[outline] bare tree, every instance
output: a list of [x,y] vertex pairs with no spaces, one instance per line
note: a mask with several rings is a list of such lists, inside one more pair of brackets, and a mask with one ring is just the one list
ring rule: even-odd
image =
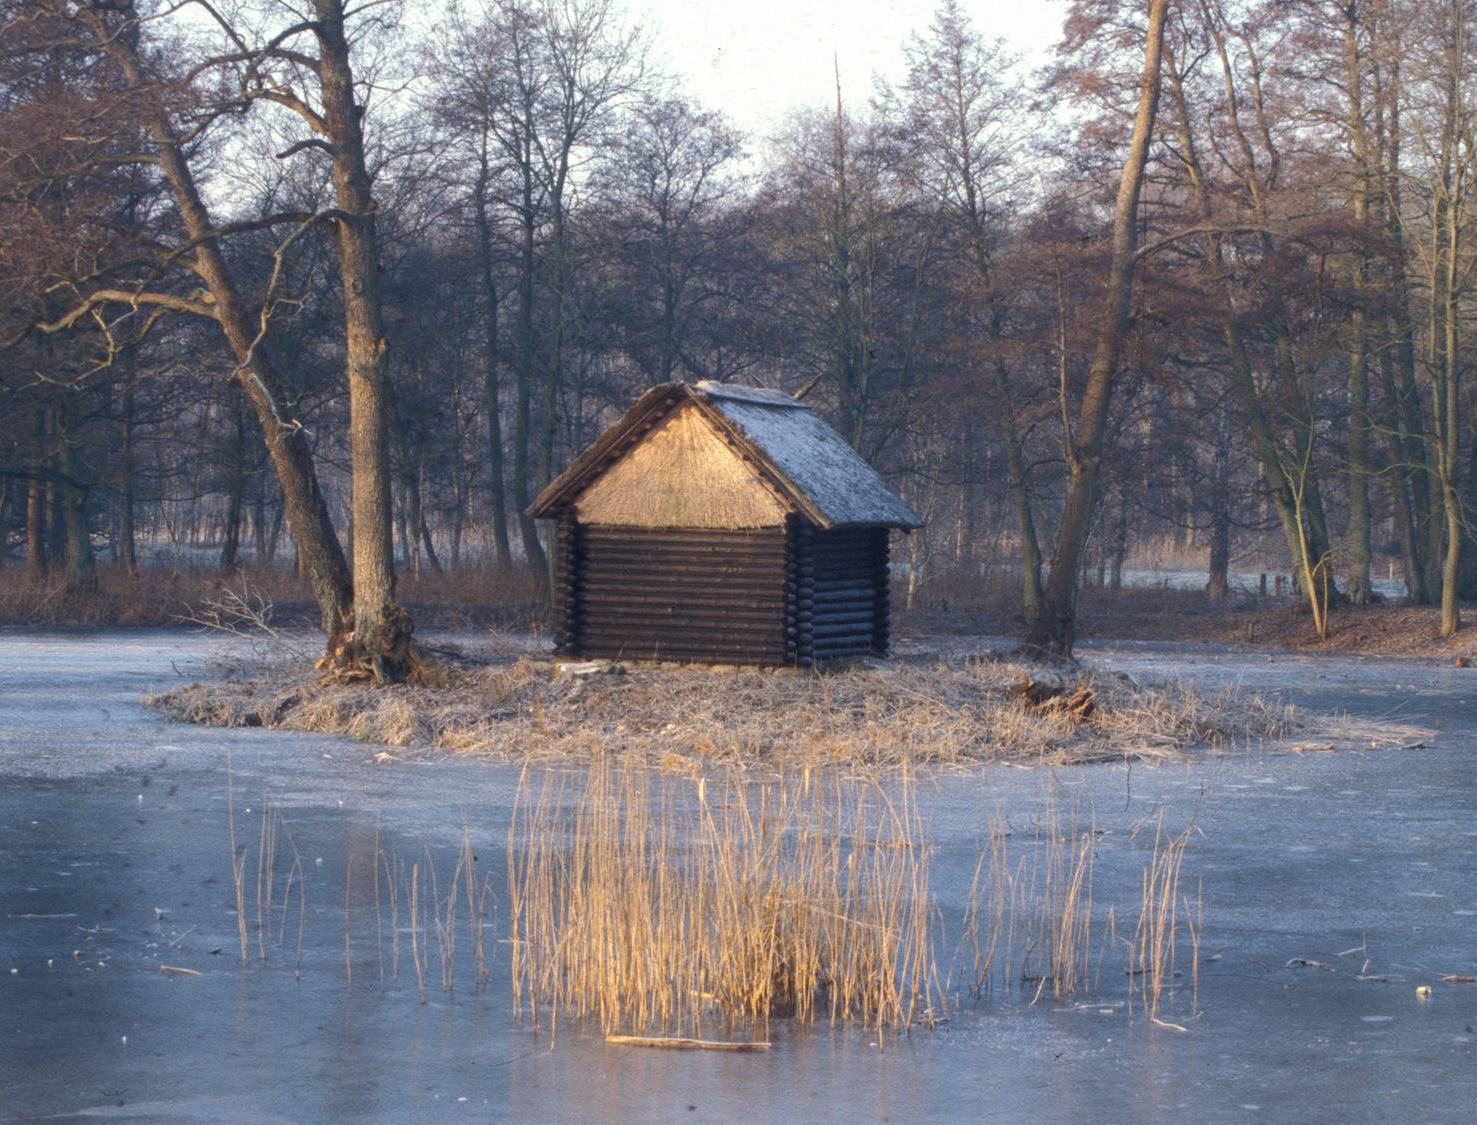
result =
[[987,42],[971,25],[955,0],[946,0],[936,13],[927,36],[915,36],[906,47],[908,78],[899,91],[889,92],[884,102],[917,185],[961,226],[968,260],[971,306],[978,309],[984,337],[978,364],[1003,444],[1007,487],[1014,508],[1021,555],[1022,612],[1028,628],[1038,620],[1042,599],[1042,562],[1029,477],[1018,418],[1019,406],[1012,393],[1009,348],[1003,344],[1010,312],[1005,286],[1000,285],[996,258],[1004,243],[1021,176],[1015,161],[1023,131],[1018,109],[1023,93],[1019,79],[1011,81],[1014,64],[1001,41]]
[[[144,126],[150,151],[121,157],[155,167],[171,194],[183,235],[175,246],[156,247],[140,270],[129,257],[115,267],[76,279],[68,287],[71,307],[37,326],[45,333],[63,333],[90,319],[110,333],[139,326],[145,332],[165,313],[185,313],[216,322],[235,361],[233,375],[251,403],[282,487],[290,529],[299,544],[330,642],[343,635],[351,621],[351,593],[347,566],[330,519],[301,422],[295,415],[294,404],[263,340],[271,314],[270,299],[253,309],[242,294],[222,246],[223,239],[239,232],[301,224],[301,215],[269,215],[239,223],[218,224],[210,215],[190,162],[190,152],[220,113],[205,112],[188,124],[175,116],[196,111],[188,72],[178,75],[159,69],[167,56],[146,46],[142,35],[146,20],[129,1],[85,7],[59,3],[32,7],[16,20],[25,22],[29,52],[69,50],[107,61],[99,75],[115,101]],[[191,294],[156,284],[178,268],[193,274],[202,288]],[[116,161],[104,133],[93,148],[102,162]],[[103,118],[101,128],[116,126],[114,118]],[[13,21],[6,29],[12,33],[22,24]]]
[[1121,348],[1129,325],[1133,277],[1136,263],[1138,207],[1160,96],[1162,48],[1169,0],[1150,0],[1146,42],[1138,103],[1114,212],[1111,260],[1104,293],[1103,310],[1090,372],[1079,405],[1075,428],[1068,436],[1068,463],[1070,478],[1041,614],[1028,635],[1029,643],[1051,654],[1070,655],[1075,634],[1075,606],[1082,557],[1099,498],[1099,485],[1110,400],[1118,377]]

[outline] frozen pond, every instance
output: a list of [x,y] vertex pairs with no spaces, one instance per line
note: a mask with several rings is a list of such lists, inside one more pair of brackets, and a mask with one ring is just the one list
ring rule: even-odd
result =
[[[1083,767],[1059,773],[1001,768],[939,781],[926,792],[935,843],[934,882],[947,921],[962,909],[987,806],[1025,821],[1050,785],[1093,810],[1099,829],[1098,899],[1134,903],[1143,855],[1129,828],[1157,809],[1202,829],[1185,860],[1185,879],[1204,880],[1199,1019],[1179,1000],[1165,1015],[1189,1033],[1157,1027],[1123,1010],[1123,983],[1105,979],[1096,1004],[1054,1003],[1011,992],[955,1008],[947,1025],[882,1044],[863,1032],[777,1028],[769,1055],[649,1052],[606,1046],[596,1031],[563,1030],[554,1046],[512,1018],[504,945],[496,946],[491,989],[479,995],[466,973],[453,993],[382,986],[362,927],[374,904],[352,895],[354,981],[345,982],[345,869],[383,847],[448,858],[470,824],[484,871],[501,875],[516,769],[441,759],[375,761],[374,749],[340,739],[274,732],[205,730],[164,723],[137,703],[141,694],[198,675],[220,644],[179,633],[10,634],[0,644],[0,1122],[295,1123],[765,1121],[844,1122],[1472,1122],[1477,1101],[1477,986],[1439,983],[1442,976],[1477,973],[1477,672],[1422,662],[1244,653],[1165,645],[1091,646],[1085,655],[1144,677],[1179,674],[1214,688],[1235,683],[1279,693],[1302,707],[1397,719],[1433,730],[1425,748],[1297,755],[1253,750],[1157,768]],[[301,977],[280,950],[265,968],[240,969],[226,812],[229,760],[240,835],[254,836],[263,795],[281,805],[305,864],[308,906]],[[1298,958],[1326,963],[1328,970],[1287,965]],[[202,975],[160,973],[161,963]]]
[[[1162,588],[1176,590],[1205,590],[1208,579],[1207,570],[1153,567],[1125,567],[1122,576],[1123,585],[1132,588]],[[1274,590],[1278,572],[1231,571],[1227,576],[1228,583],[1233,590],[1248,594],[1258,593],[1264,574],[1270,591]],[[1391,571],[1386,577],[1372,577],[1371,587],[1377,594],[1392,601],[1399,601],[1407,596],[1406,584]],[[1281,575],[1290,594],[1293,585],[1292,576],[1284,571]]]

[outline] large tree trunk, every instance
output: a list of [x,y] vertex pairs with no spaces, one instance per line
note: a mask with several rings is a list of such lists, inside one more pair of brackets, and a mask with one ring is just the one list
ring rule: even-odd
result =
[[27,483],[26,506],[26,531],[27,577],[32,584],[44,582],[47,573],[45,488],[37,477],[33,477]]
[[543,489],[553,478],[554,449],[557,430],[557,409],[563,380],[565,301],[565,252],[566,230],[562,202],[555,199],[553,211],[553,246],[549,267],[552,295],[549,319],[548,356],[541,397],[535,483],[536,489]]
[[1229,574],[1231,554],[1232,508],[1230,469],[1230,440],[1225,433],[1217,433],[1210,502],[1210,537],[1208,566],[1207,595],[1211,601],[1222,601],[1229,595],[1231,588]]
[[1433,387],[1432,402],[1436,473],[1445,510],[1445,551],[1441,574],[1440,635],[1451,636],[1460,628],[1459,589],[1464,521],[1458,477],[1461,435],[1460,422],[1460,358],[1458,352],[1458,263],[1464,215],[1464,175],[1459,166],[1465,126],[1461,92],[1465,36],[1463,4],[1452,3],[1453,23],[1446,51],[1445,97],[1436,178],[1431,185],[1436,199],[1431,234],[1431,275],[1429,341]]
[[1128,329],[1135,260],[1138,206],[1158,105],[1162,48],[1168,0],[1151,0],[1138,106],[1115,209],[1111,260],[1094,355],[1079,408],[1076,430],[1068,439],[1069,480],[1053,562],[1041,613],[1028,638],[1028,644],[1049,655],[1070,656],[1074,642],[1076,597],[1082,558],[1099,498],[1103,450],[1111,398],[1117,378],[1121,348]]
[[1348,119],[1355,177],[1352,201],[1352,215],[1356,238],[1352,282],[1352,307],[1349,328],[1348,531],[1346,542],[1348,600],[1357,606],[1367,604],[1371,596],[1370,562],[1371,556],[1369,478],[1370,469],[1368,352],[1366,304],[1369,290],[1368,227],[1370,164],[1364,117],[1363,82],[1364,60],[1359,46],[1359,5],[1350,3],[1343,7],[1344,25],[1345,94],[1348,100]]
[[120,555],[126,574],[135,578],[139,572],[137,552],[135,518],[136,497],[135,432],[135,361],[131,352],[126,360],[127,366],[122,403],[122,460],[119,505],[120,509],[119,528]]
[[[213,232],[213,226],[164,104],[157,101],[150,103],[147,125],[156,148],[159,168],[174,197],[184,231],[194,244],[191,267],[211,294],[215,317],[236,361],[233,375],[251,403],[283,493],[285,514],[320,611],[323,628],[331,648],[352,628],[352,593],[348,567],[320,487],[304,428],[294,416],[293,404],[242,301],[233,276]],[[117,65],[131,87],[140,91],[153,86],[153,79],[143,74],[136,27],[117,35],[105,26],[99,28],[99,43]]]
[[46,531],[45,555],[49,577],[65,566],[67,550],[66,540],[65,487],[61,471],[63,438],[59,407],[52,405],[45,410],[44,430],[46,442],[46,463],[47,480],[45,489]]
[[1385,344],[1379,349],[1385,405],[1383,419],[1388,435],[1392,502],[1398,518],[1407,597],[1420,604],[1433,604],[1438,597],[1442,524],[1439,513],[1441,501],[1416,378],[1416,350],[1403,195],[1406,172],[1402,167],[1403,144],[1401,54],[1397,40],[1399,12],[1375,9],[1376,31],[1383,49],[1373,52],[1374,104],[1377,125],[1379,189],[1372,196],[1387,251],[1379,261],[1386,290],[1384,321]]
[[56,415],[58,422],[56,434],[57,447],[56,462],[60,485],[64,539],[64,582],[69,589],[92,590],[97,585],[95,561],[88,508],[89,482],[83,478],[84,471],[66,426],[64,410],[59,408]]
[[353,641],[334,655],[341,668],[367,670],[377,682],[399,682],[412,672],[411,619],[395,602],[389,433],[388,351],[380,294],[380,260],[376,213],[365,151],[341,0],[315,0],[315,30],[320,46],[317,68],[323,117],[332,148],[332,178],[339,215],[336,225],[345,327],[353,529]]
[[1034,521],[1032,500],[1025,472],[1024,459],[1003,368],[997,363],[990,366],[993,373],[1006,456],[1007,488],[1015,513],[1021,552],[1022,614],[1027,629],[1033,629],[1039,619],[1043,597],[1042,580],[1042,555]]

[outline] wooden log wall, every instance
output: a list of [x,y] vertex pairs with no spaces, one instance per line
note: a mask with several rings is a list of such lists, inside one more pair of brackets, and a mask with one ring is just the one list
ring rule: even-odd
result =
[[583,569],[580,559],[580,530],[572,511],[565,511],[556,524],[554,562],[554,638],[556,654],[566,655],[579,653],[579,638],[577,630],[577,607],[579,599],[579,576]]
[[890,637],[887,529],[857,529],[819,531],[804,523],[792,527],[793,553],[792,575],[796,642],[794,662],[805,668],[843,659],[886,654]]
[[805,666],[809,666],[809,652],[810,640],[808,629],[803,642],[799,624],[799,576],[800,554],[799,530],[802,525],[798,517],[792,514],[787,517],[785,534],[786,552],[785,597],[785,664],[794,666],[801,663],[802,647],[805,654]]
[[875,611],[875,625],[873,639],[873,654],[880,657],[886,657],[890,651],[890,622],[891,600],[890,565],[890,533],[888,528],[876,528],[871,530],[873,542]]
[[782,528],[747,530],[680,530],[580,525],[575,533],[571,569],[561,580],[569,589],[571,651],[598,657],[779,665],[791,660],[791,640],[787,635],[787,538]]

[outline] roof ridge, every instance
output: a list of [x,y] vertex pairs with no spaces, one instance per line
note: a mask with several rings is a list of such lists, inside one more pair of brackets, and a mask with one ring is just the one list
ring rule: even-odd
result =
[[728,384],[705,379],[690,386],[694,392],[709,398],[718,398],[750,402],[779,408],[810,409],[809,405],[782,391],[756,385],[742,384]]

